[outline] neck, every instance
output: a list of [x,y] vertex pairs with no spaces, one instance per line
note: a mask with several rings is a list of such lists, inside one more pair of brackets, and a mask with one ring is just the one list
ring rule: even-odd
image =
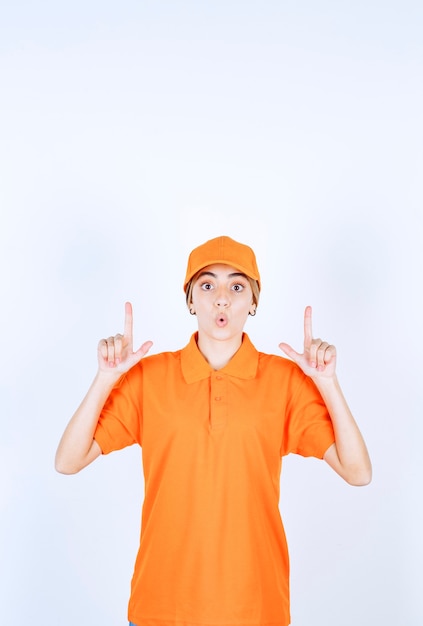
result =
[[229,340],[219,341],[211,339],[199,332],[198,335],[197,344],[200,351],[211,367],[215,370],[219,370],[226,366],[227,364],[239,349],[242,343],[242,333],[238,336],[234,337]]

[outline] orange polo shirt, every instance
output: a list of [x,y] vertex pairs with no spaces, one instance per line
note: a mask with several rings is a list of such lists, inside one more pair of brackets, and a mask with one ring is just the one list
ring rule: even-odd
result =
[[135,443],[141,444],[145,485],[140,545],[132,581],[128,618],[138,626],[286,626],[290,623],[289,604],[289,564],[287,546],[279,509],[281,457],[291,452],[321,458],[334,440],[332,423],[315,384],[293,362],[278,356],[259,353],[244,333],[242,346],[227,365],[218,371],[212,370],[198,349],[195,333],[185,349],[146,357],[123,377],[111,393],[100,416],[95,436],[104,454]]

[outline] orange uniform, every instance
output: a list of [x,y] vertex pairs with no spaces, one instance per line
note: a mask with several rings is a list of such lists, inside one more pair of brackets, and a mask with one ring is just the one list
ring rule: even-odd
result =
[[199,351],[194,334],[185,349],[146,357],[122,377],[110,395],[100,416],[95,437],[104,454],[135,443],[141,444],[145,485],[140,546],[134,570],[128,614],[129,620],[138,626],[286,626],[290,623],[289,604],[289,566],[287,546],[279,510],[281,457],[291,452],[321,458],[334,440],[333,425],[316,386],[293,362],[278,356],[259,353],[244,333],[241,347],[225,367],[217,371],[212,369]]

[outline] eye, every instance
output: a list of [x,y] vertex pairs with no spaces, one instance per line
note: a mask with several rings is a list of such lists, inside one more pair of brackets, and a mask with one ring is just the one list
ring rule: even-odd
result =
[[240,292],[244,289],[244,285],[240,283],[237,283],[233,285],[232,289],[237,292]]
[[203,282],[205,283],[201,283],[201,288],[204,290],[211,290],[213,286],[212,285],[210,282]]

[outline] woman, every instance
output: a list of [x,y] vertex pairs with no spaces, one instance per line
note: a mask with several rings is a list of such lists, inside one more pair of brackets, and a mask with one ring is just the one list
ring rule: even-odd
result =
[[125,332],[100,341],[98,348],[98,372],[89,391],[67,427],[57,450],[56,469],[63,473],[76,473],[100,456],[135,443],[142,445],[145,486],[140,546],[135,566],[128,612],[130,623],[140,626],[265,625],[287,626],[290,622],[288,554],[279,508],[279,486],[282,457],[290,452],[323,459],[351,485],[366,485],[371,479],[371,465],[366,446],[336,379],[336,352],[334,346],[312,336],[311,307],[306,307],[304,321],[304,351],[301,355],[286,343],[278,345],[290,359],[258,352],[243,331],[248,315],[256,315],[260,290],[260,276],[252,249],[227,237],[217,237],[194,249],[190,254],[184,286],[188,308],[197,317],[198,329],[184,349],[145,357],[153,342],[147,341],[134,353],[132,341],[132,307],[125,303]]

